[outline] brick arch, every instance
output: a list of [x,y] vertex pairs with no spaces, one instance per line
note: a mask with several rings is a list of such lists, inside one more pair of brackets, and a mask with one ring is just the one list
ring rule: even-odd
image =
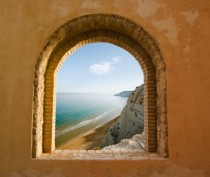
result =
[[145,30],[129,20],[119,16],[98,14],[99,15],[89,15],[80,17],[67,23],[61,27],[54,33],[41,53],[38,59],[35,70],[34,89],[34,102],[33,125],[33,140],[32,151],[33,157],[37,157],[43,152],[51,153],[55,148],[55,104],[56,96],[55,91],[56,79],[56,75],[60,67],[67,57],[69,55],[82,46],[89,43],[100,42],[108,42],[123,48],[132,54],[141,65],[144,75],[144,112],[145,146],[148,152],[157,152],[162,156],[168,156],[167,123],[166,100],[166,67],[159,49],[155,41]]

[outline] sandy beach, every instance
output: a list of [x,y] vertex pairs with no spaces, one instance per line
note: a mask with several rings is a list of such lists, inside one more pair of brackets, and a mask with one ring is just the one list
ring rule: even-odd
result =
[[102,139],[107,131],[116,121],[119,117],[119,116],[117,117],[105,124],[101,126],[89,131],[82,134],[74,138],[62,145],[57,148],[57,149],[62,150],[85,150],[98,149]]

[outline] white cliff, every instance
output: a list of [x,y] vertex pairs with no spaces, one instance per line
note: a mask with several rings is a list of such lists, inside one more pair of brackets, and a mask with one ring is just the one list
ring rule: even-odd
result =
[[133,150],[144,151],[144,134],[138,134],[134,135],[131,139],[124,139],[122,140],[118,143],[114,145],[110,145],[103,148],[105,150]]
[[121,140],[125,139],[129,139],[133,137],[133,135],[140,134],[142,134],[144,130],[144,121],[143,102],[143,85],[141,85],[134,90],[129,97],[126,105],[121,113],[120,117],[119,118],[114,125],[115,126],[110,127],[107,133],[103,139],[101,143],[101,147],[105,147],[111,145],[119,143]]

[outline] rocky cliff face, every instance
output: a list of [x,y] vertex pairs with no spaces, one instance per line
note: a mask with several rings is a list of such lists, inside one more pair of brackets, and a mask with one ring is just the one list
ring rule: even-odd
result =
[[144,121],[143,102],[143,85],[140,85],[142,86],[136,88],[131,94],[128,100],[126,105],[121,113],[120,117],[114,125],[115,126],[110,127],[107,133],[103,139],[101,145],[101,147],[105,147],[111,145],[119,143],[121,140],[125,139],[129,139],[134,135],[143,133],[144,129]]
[[120,142],[114,145],[110,145],[103,148],[105,150],[133,150],[144,151],[144,135],[142,134],[137,134],[132,137],[133,138],[128,139],[124,139],[120,141]]

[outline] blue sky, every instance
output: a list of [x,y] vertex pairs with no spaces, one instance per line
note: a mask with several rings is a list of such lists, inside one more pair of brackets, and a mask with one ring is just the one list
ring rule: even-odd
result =
[[91,43],[93,44],[88,44],[80,48],[71,55],[67,59],[59,71],[57,77],[57,92],[62,93],[72,92],[75,93],[110,93],[112,94],[128,90],[134,90],[136,86],[142,85],[143,81],[143,74],[141,68],[139,64],[133,56],[125,50],[121,48],[111,44],[107,43]]

